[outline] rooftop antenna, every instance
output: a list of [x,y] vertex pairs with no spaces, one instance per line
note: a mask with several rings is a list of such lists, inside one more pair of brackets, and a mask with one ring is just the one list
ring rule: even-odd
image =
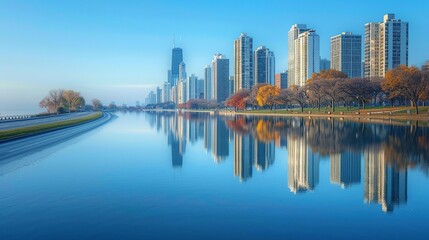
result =
[[173,48],[175,48],[175,35],[173,35]]

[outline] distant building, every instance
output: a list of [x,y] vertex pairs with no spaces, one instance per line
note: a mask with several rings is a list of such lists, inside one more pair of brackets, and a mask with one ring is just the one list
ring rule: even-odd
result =
[[180,79],[177,85],[177,104],[181,104],[186,103],[187,99],[187,90],[186,85],[187,85],[185,81],[181,80]]
[[259,47],[255,50],[254,59],[255,66],[254,68],[254,72],[255,76],[254,77],[255,85],[258,84],[264,83],[274,85],[275,65],[275,60],[274,53],[267,48],[263,46],[260,47]]
[[159,87],[157,87],[156,92],[156,103],[160,103],[164,102],[162,100],[162,89]]
[[232,96],[234,93],[234,76],[230,76],[229,79],[229,96]]
[[429,72],[429,61],[427,61],[422,67],[422,71]]
[[220,54],[215,54],[214,58],[212,62],[212,72],[213,90],[214,88],[213,95],[213,99],[220,103],[221,102],[225,101],[228,97],[229,93],[229,59],[227,59],[224,55]]
[[151,104],[156,104],[156,93],[154,91],[150,91],[146,99],[145,100],[146,105]]
[[213,97],[212,77],[211,67],[208,65],[206,65],[204,71],[204,98],[208,100],[211,100]]
[[163,88],[162,91],[163,91],[162,94],[162,102],[167,102],[171,101],[171,86],[169,82],[164,82]]
[[197,82],[197,94],[196,98],[200,99],[204,99],[204,79],[199,79]]
[[186,65],[183,61],[179,64],[179,79],[177,80],[181,81],[179,80],[183,81],[186,81],[187,78]]
[[187,97],[186,101],[187,101],[191,99],[195,99],[199,98],[198,89],[198,85],[197,87],[198,82],[198,78],[195,74],[191,74],[189,78],[188,77],[187,90]]
[[288,79],[288,71],[284,71],[284,72],[276,74],[275,77],[275,86],[281,89],[284,89],[288,87],[287,83]]
[[364,78],[384,77],[387,71],[395,68],[400,65],[408,65],[408,42],[409,37],[408,22],[404,22],[398,19],[395,19],[395,14],[385,14],[382,23],[369,23],[365,24],[365,45],[364,50],[365,54],[364,59],[365,63],[364,70]]
[[324,71],[332,69],[331,68],[331,61],[330,61],[327,59],[321,59],[320,62],[320,71]]
[[234,92],[235,92],[241,89],[251,89],[254,84],[254,70],[253,43],[253,39],[242,32],[239,38],[235,40],[234,45],[234,71],[235,87]]
[[361,63],[362,61],[362,37],[359,35],[355,35],[350,32],[342,32],[344,33],[331,37],[331,53],[331,64],[330,68],[345,73],[350,78],[357,78],[362,77],[361,69],[362,69]]

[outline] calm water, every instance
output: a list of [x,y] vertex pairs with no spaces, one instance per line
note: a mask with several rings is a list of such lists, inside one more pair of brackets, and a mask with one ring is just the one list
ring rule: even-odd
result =
[[235,118],[211,117],[206,114],[175,114],[123,113],[114,121],[98,129],[66,142],[8,161],[0,162],[0,239],[74,239],[97,238],[124,239],[128,238],[149,239],[220,239],[339,238],[372,239],[429,238],[429,128],[412,124],[405,126],[366,124],[328,120],[314,120],[298,118]]

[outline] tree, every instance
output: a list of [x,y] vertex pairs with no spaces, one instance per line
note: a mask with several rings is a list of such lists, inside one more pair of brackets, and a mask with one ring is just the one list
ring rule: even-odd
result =
[[342,96],[342,92],[343,94],[346,89],[345,86],[345,80],[343,79],[323,79],[319,80],[320,81],[320,85],[322,90],[326,97],[330,100],[333,113],[334,111],[335,113],[335,106],[338,101]]
[[309,99],[315,102],[316,102],[319,113],[320,112],[321,104],[322,100],[326,97],[326,95],[322,88],[321,82],[317,79],[310,79],[307,83],[306,85],[308,92]]
[[58,113],[58,110],[62,105],[64,101],[64,90],[60,89],[55,89],[57,90],[51,90],[48,95],[43,98],[39,103],[39,107],[47,109],[50,114],[50,112],[54,112]]
[[418,69],[414,67],[408,67],[404,65],[401,65],[396,68],[387,72],[386,75],[385,80],[382,85],[382,89],[390,94],[395,97],[402,96],[411,101],[413,108],[414,106],[417,114],[419,114],[418,103],[419,101],[424,99],[427,93],[428,77]]
[[92,103],[94,110],[100,110],[102,106],[102,104],[100,100],[96,98],[94,99],[92,99]]
[[258,83],[260,84],[256,84],[251,90],[249,95],[247,99],[249,104],[251,104],[253,107],[258,106],[257,98],[259,89],[260,88],[267,85],[266,83]]
[[240,109],[242,110],[245,109],[246,105],[247,101],[248,103],[248,98],[250,94],[250,91],[246,89],[242,89],[233,94],[233,95],[226,100],[225,105],[225,106],[229,107],[233,107],[235,110]]
[[63,92],[64,100],[65,100],[69,108],[69,110],[75,109],[81,96],[79,92],[76,92],[72,90],[67,90]]
[[301,87],[296,85],[292,85],[292,86],[288,88],[288,92],[289,98],[291,101],[296,103],[300,105],[301,111],[302,112],[303,112],[304,106],[307,101],[308,97],[306,93],[306,91],[305,87]]
[[309,80],[322,79],[343,79],[347,78],[347,74],[343,73],[343,72],[331,69],[327,70],[324,70],[319,73],[313,73],[312,78]]
[[279,96],[277,97],[279,104],[283,104],[287,107],[285,108],[288,109],[288,106],[290,103],[291,102],[289,94],[290,91],[287,89],[282,89],[280,92]]
[[265,85],[259,88],[257,93],[256,100],[259,106],[262,107],[268,105],[272,111],[273,106],[278,103],[277,97],[280,95],[280,90],[278,87],[274,86],[267,84],[269,85]]
[[369,80],[360,78],[356,78],[354,79],[347,79],[345,82],[345,89],[344,91],[351,99],[356,98],[362,105],[363,109],[365,109],[365,103],[370,101],[373,97],[375,90],[373,85]]

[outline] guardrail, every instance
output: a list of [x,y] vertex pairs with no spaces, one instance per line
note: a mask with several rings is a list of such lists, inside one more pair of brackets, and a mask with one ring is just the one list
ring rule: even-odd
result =
[[34,115],[17,115],[13,116],[0,116],[0,122],[3,121],[20,120],[29,119],[34,117]]

